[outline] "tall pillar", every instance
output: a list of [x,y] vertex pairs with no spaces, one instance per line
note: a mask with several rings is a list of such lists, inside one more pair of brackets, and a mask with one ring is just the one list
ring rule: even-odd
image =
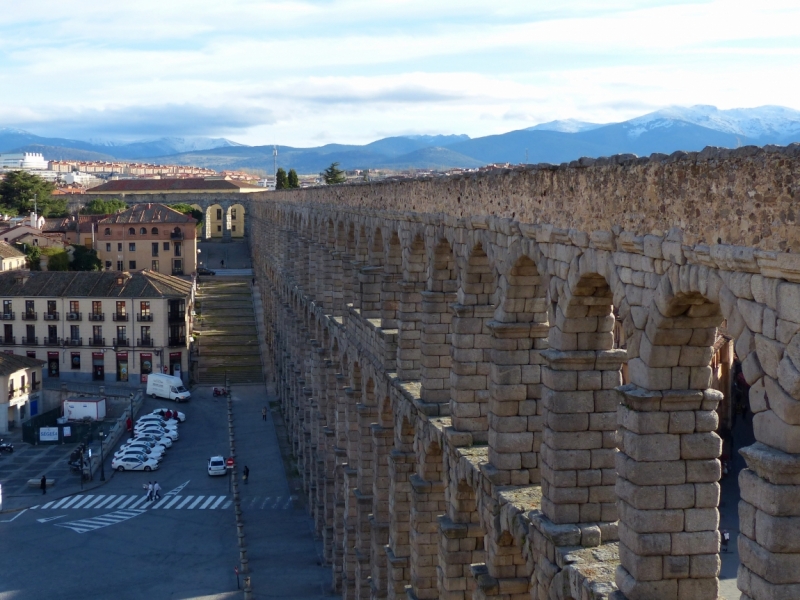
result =
[[421,385],[420,398],[424,403],[449,404],[450,397],[451,342],[452,344],[451,329],[453,315],[449,310],[448,305],[455,301],[456,293],[451,293],[422,291],[422,332],[420,341],[421,357]]
[[422,297],[421,293],[424,288],[424,283],[420,283],[401,281],[398,285],[400,289],[400,300],[398,318],[397,374],[400,379],[406,381],[420,380],[421,372],[421,361],[422,357],[420,343],[422,332]]

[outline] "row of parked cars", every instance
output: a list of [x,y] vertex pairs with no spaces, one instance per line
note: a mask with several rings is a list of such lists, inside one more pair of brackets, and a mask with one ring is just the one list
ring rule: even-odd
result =
[[139,418],[133,426],[134,437],[124,443],[114,455],[111,465],[114,470],[121,471],[131,470],[150,471],[157,470],[168,448],[179,439],[178,424],[185,421],[185,414],[179,411],[168,409],[158,409]]

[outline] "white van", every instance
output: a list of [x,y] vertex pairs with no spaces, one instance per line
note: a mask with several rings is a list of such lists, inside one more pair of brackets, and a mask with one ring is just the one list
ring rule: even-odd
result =
[[191,396],[190,392],[184,387],[183,382],[180,377],[163,374],[151,374],[148,376],[147,389],[147,394],[153,397],[159,397],[174,400],[177,402],[184,402],[189,400]]

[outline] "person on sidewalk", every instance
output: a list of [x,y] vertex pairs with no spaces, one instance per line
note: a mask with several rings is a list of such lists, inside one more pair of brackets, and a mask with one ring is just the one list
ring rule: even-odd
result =
[[266,406],[262,408],[262,420],[265,421],[267,420],[267,410]]
[[245,484],[247,484],[249,480],[249,469],[245,464],[243,471],[243,479]]
[[43,475],[41,479],[40,486],[43,495],[47,494],[46,493],[47,484],[46,475]]
[[161,498],[161,487],[156,480],[153,485],[153,489],[154,499],[156,500],[160,500]]
[[154,487],[153,486],[152,482],[148,482],[147,487],[147,500],[148,502],[153,500]]
[[730,534],[727,530],[723,530],[722,533],[722,551],[727,553],[728,551],[728,546],[730,539]]

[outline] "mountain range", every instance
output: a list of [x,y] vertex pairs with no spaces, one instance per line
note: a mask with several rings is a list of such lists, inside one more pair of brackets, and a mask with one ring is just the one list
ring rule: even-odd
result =
[[[491,163],[559,163],[585,156],[595,157],[626,153],[642,156],[655,152],[696,151],[708,145],[733,148],[743,145],[787,144],[800,141],[800,111],[778,106],[723,110],[706,104],[689,107],[670,107],[619,123],[601,124],[570,119],[550,122],[506,133],[474,138],[464,135],[425,135],[388,137],[363,145],[332,144],[309,148],[278,146],[278,165],[287,169],[293,168],[302,174],[318,173],[334,162],[339,162],[341,168],[438,169],[457,167],[471,168]],[[129,143],[96,142],[40,137],[21,130],[0,128],[0,152],[19,151],[42,152],[47,159],[109,160],[115,159],[196,165],[216,169],[258,169],[271,173],[273,162],[273,145],[247,146],[222,138],[167,138]]]

